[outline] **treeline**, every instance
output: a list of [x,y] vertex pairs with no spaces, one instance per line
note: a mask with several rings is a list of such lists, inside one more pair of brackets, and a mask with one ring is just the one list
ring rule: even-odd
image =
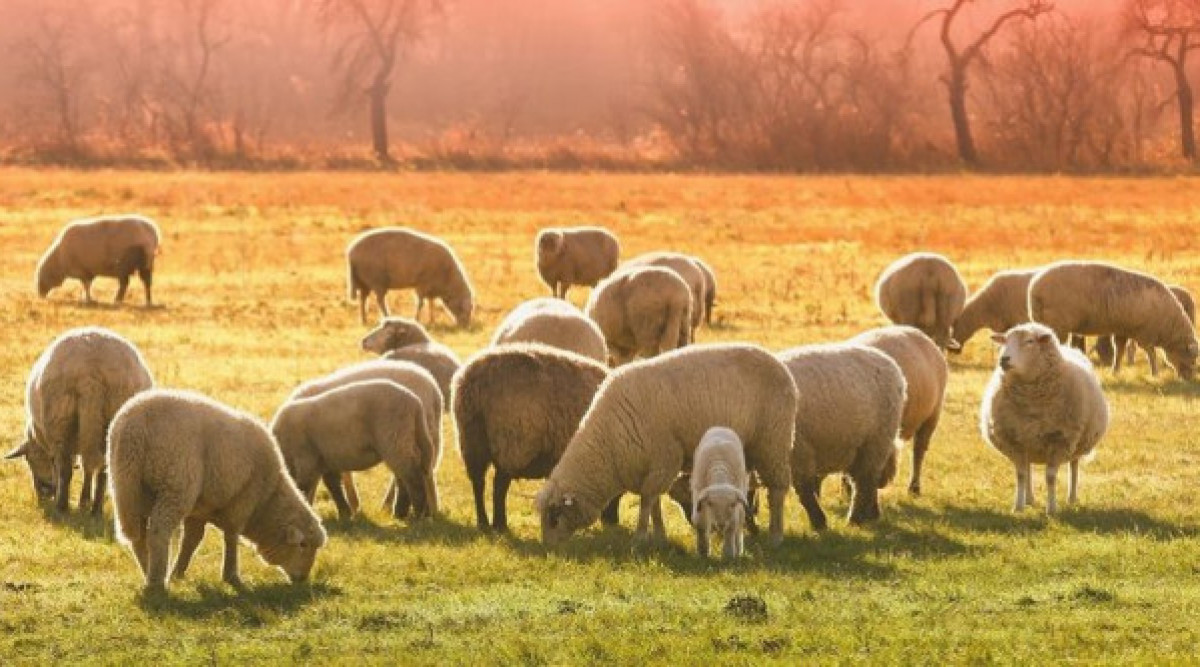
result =
[[13,163],[324,167],[390,165],[469,168],[702,168],[794,171],[951,169],[965,167],[1014,170],[1129,170],[1190,168],[1196,158],[1190,54],[1200,46],[1200,0],[878,0],[331,0],[9,0],[0,3],[0,122],[0,158]]

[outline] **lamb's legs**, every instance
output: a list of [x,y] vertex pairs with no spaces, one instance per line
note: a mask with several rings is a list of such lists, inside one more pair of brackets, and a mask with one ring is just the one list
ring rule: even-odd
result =
[[1054,514],[1057,512],[1056,491],[1056,481],[1058,465],[1047,463],[1045,472],[1047,489],[1047,514]]
[[708,558],[710,551],[710,540],[709,527],[705,518],[701,518],[700,522],[694,527],[697,543],[697,551],[699,556],[703,558]]
[[341,483],[346,500],[352,512],[356,514],[361,505],[360,499],[352,472],[348,471],[341,474]]
[[1014,465],[1016,477],[1016,487],[1013,512],[1022,512],[1025,508],[1027,501],[1026,495],[1028,492],[1028,480],[1029,472],[1027,466],[1022,462],[1018,461]]
[[506,498],[512,478],[504,474],[497,470],[494,476],[493,483],[493,528],[498,531],[507,531]]
[[184,529],[179,550],[171,576],[172,579],[181,579],[185,577],[188,568],[196,550],[201,542],[205,532],[205,520],[195,518],[187,518],[184,523]]
[[875,520],[879,517],[877,480],[872,480],[869,476],[862,476],[853,480],[853,494],[848,522],[859,525]]
[[725,528],[723,539],[723,558],[727,559],[736,558],[742,554],[742,538],[743,530],[739,522],[730,522]]
[[[827,518],[819,503],[819,496],[820,480],[816,478],[798,480],[796,487],[796,492],[814,530],[820,531],[827,528]],[[773,489],[768,489],[768,499],[771,506],[770,518],[772,539],[776,529],[775,502],[772,495]]]
[[1078,499],[1077,495],[1078,491],[1079,471],[1079,459],[1070,460],[1069,467],[1068,490],[1068,504],[1075,504]]
[[240,578],[238,559],[238,545],[239,537],[237,533],[231,530],[225,530],[224,553],[222,573],[222,577],[225,582],[236,589],[241,590],[244,586]]
[[340,521],[349,521],[353,516],[354,512],[348,503],[342,488],[342,478],[341,473],[334,471],[329,471],[322,474],[322,479],[327,489],[337,508]]

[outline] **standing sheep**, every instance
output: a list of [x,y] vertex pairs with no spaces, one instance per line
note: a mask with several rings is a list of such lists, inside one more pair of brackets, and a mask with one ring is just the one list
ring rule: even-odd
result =
[[954,323],[951,334],[952,339],[963,346],[981,329],[985,327],[996,333],[1003,333],[1015,326],[1029,321],[1028,304],[1028,285],[1039,269],[997,271],[976,293],[972,294]]
[[819,483],[828,474],[841,472],[847,474],[853,485],[853,496],[849,517],[851,523],[862,524],[879,518],[878,490],[889,483],[896,473],[897,441],[905,399],[905,379],[899,366],[885,353],[864,345],[843,343],[803,346],[779,354],[796,383],[799,399],[797,407],[794,444],[791,456],[792,476],[796,491],[814,529],[823,530],[827,525],[826,517],[819,504]]
[[362,323],[366,323],[366,300],[373,291],[382,316],[389,315],[385,297],[389,289],[415,288],[418,300],[414,319],[418,319],[424,303],[429,300],[429,321],[434,319],[434,299],[440,299],[453,316],[458,326],[464,328],[470,325],[474,304],[473,291],[462,266],[452,249],[443,240],[409,229],[394,227],[368,231],[355,238],[346,249],[350,300],[358,298]]
[[[1116,365],[1119,370],[1120,362],[1115,357],[1115,350],[1120,350],[1127,354],[1127,362],[1132,365],[1135,361],[1136,345],[1125,338],[1117,339],[1114,346],[1114,337],[1101,337],[1096,341],[1095,350],[1102,365]],[[1194,328],[1195,322],[1195,301],[1190,292],[1184,287],[1177,285],[1171,285],[1167,287],[1180,303]],[[1150,366],[1152,375],[1157,375],[1157,352],[1152,349],[1146,351],[1147,361]]]
[[787,368],[766,350],[753,345],[727,344],[694,346],[628,365],[612,373],[602,386],[576,432],[537,497],[543,540],[550,545],[593,523],[605,505],[624,491],[642,496],[635,539],[648,539],[648,524],[653,518],[655,538],[665,539],[659,500],[683,470],[691,467],[694,449],[710,426],[723,425],[735,432],[744,444],[747,469],[755,471],[768,491],[771,543],[780,544],[783,533],[783,506],[791,481],[789,460],[798,398],[795,385]]
[[498,327],[491,342],[492,347],[508,343],[529,342],[540,343],[579,354],[603,363],[608,359],[604,337],[596,323],[586,317],[583,312],[568,302],[551,298],[540,298],[525,302],[509,313]]
[[722,535],[722,554],[724,558],[741,557],[743,550],[743,525],[749,509],[748,493],[749,477],[746,471],[743,446],[736,433],[725,427],[712,427],[705,433],[696,449],[690,480],[692,502],[691,521],[696,531],[698,552],[703,557],[708,557],[712,531]]
[[461,365],[459,358],[450,348],[431,339],[425,328],[416,321],[400,317],[386,317],[381,320],[380,324],[362,339],[361,346],[363,351],[379,354],[385,359],[412,362],[426,369],[433,376],[442,395],[444,405],[449,400],[451,379]]
[[270,433],[258,419],[195,393],[151,389],[129,400],[115,416],[108,438],[111,481],[119,539],[131,549],[151,591],[165,591],[172,532],[183,523],[183,534],[171,578],[183,578],[209,522],[225,533],[223,581],[241,589],[237,549],[240,535],[254,543],[263,560],[282,569],[294,583],[306,580],[326,535],[321,523],[285,471],[280,452]]
[[125,296],[131,275],[136,272],[143,283],[146,307],[153,306],[151,293],[154,262],[159,249],[159,231],[155,223],[147,217],[136,215],[117,215],[84,219],[71,222],[63,229],[37,265],[36,278],[38,296],[44,298],[68,278],[79,279],[83,286],[85,303],[94,303],[90,287],[96,276],[117,277],[119,286],[113,303],[121,303]]
[[951,328],[963,309],[967,294],[966,286],[954,265],[943,256],[931,253],[913,253],[896,260],[883,271],[875,286],[875,300],[880,309],[894,324],[914,326],[930,337],[940,349],[954,351],[960,349],[959,342],[951,337]]
[[[1144,349],[1163,348],[1168,362],[1185,381],[1193,377],[1200,348],[1193,326],[1179,300],[1161,281],[1149,275],[1100,262],[1066,261],[1049,265],[1039,272],[1030,283],[1028,298],[1031,319],[1049,327],[1064,341],[1069,334],[1108,336],[1131,339]],[[1118,372],[1120,365],[1120,355],[1115,355],[1113,371]]]
[[584,312],[598,325],[604,336],[613,366],[620,365],[639,355],[652,357],[662,352],[685,346],[690,342],[691,297],[687,285],[673,272],[666,269],[649,267],[621,272],[601,282],[591,294]]
[[948,381],[949,371],[946,360],[930,338],[915,328],[906,326],[890,326],[870,330],[852,338],[847,342],[872,347],[888,355],[899,367],[905,378],[906,395],[900,430],[900,439],[913,441],[912,466],[909,491],[913,495],[920,495],[923,462],[940,419]]
[[712,326],[712,315],[717,296],[717,285],[714,271],[708,264],[698,257],[692,257],[693,260],[702,273],[705,281],[704,300],[704,316],[705,324],[710,327]]
[[[394,475],[394,484],[405,489],[405,497],[411,500],[416,517],[431,516],[438,511],[437,487],[433,475],[437,452],[425,418],[422,402],[413,392],[389,380],[370,380],[348,384],[311,397],[289,400],[277,412],[269,427],[278,442],[287,469],[308,502],[312,504],[318,480],[323,480],[330,491],[342,520],[349,520],[354,512],[341,492],[340,473],[365,470],[383,462]],[[393,504],[393,515],[399,519],[407,515],[407,503]]]
[[551,228],[540,230],[535,239],[535,261],[539,275],[544,283],[551,289],[554,297],[565,299],[568,290],[572,285],[594,286],[601,280],[611,275],[618,265],[620,248],[617,238],[608,230],[597,227],[577,227],[573,228]]
[[[512,479],[545,479],[558,461],[607,374],[607,369],[599,363],[579,355],[536,344],[519,344],[484,350],[468,361],[455,379],[452,406],[460,451],[472,486],[478,528],[507,531],[506,495]],[[487,469],[495,467],[493,486],[493,521],[489,524],[484,499]],[[605,523],[617,523],[617,504],[614,500],[604,512]]]
[[[670,270],[678,275],[688,288],[692,300],[690,321],[693,338],[695,329],[706,319],[705,310],[708,294],[708,281],[704,270],[696,259],[685,254],[673,252],[653,252],[640,255],[627,261],[618,268],[617,273],[621,273],[648,267],[656,267]],[[713,284],[713,296],[715,300],[715,278]]]
[[82,460],[84,481],[79,504],[84,511],[90,502],[92,515],[101,514],[106,483],[105,437],[113,417],[124,403],[134,395],[151,387],[154,382],[141,355],[134,345],[114,332],[98,327],[86,327],[65,332],[52,342],[34,364],[26,386],[26,425],[24,442],[6,455],[7,459],[25,458],[39,498],[54,497],[56,510],[63,513],[68,509],[70,486],[76,455]]
[[1037,463],[1046,465],[1047,513],[1057,512],[1056,481],[1058,466],[1069,463],[1068,503],[1077,502],[1079,462],[1090,455],[1107,430],[1109,419],[1108,408],[1100,385],[1087,358],[1077,350],[1060,346],[1051,328],[1032,323],[1015,327],[1004,334],[993,334],[993,340],[1003,346],[997,367],[988,384],[983,397],[980,419],[981,432],[986,441],[1012,461],[1016,471],[1016,488],[1014,511],[1022,511],[1027,503],[1032,503],[1031,465]]

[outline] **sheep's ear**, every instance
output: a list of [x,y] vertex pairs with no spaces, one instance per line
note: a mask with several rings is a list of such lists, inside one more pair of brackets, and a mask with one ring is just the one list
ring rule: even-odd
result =
[[25,441],[15,447],[4,455],[4,459],[11,460],[21,458],[27,455],[29,448],[29,441]]
[[1006,343],[1006,335],[1003,333],[993,333],[991,336],[991,340],[996,343],[1002,345]]
[[289,525],[286,529],[286,543],[291,546],[298,546],[303,545],[305,538],[303,531],[293,525]]

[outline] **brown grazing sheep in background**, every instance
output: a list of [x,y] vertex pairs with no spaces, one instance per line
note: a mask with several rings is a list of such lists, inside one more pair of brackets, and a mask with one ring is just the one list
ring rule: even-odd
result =
[[592,287],[612,273],[619,263],[620,245],[616,237],[608,230],[598,227],[575,227],[571,228],[551,228],[540,230],[535,239],[535,262],[539,276],[557,298],[565,299],[570,286],[578,285]]
[[[1114,345],[1114,337],[1100,337],[1096,342],[1094,349],[1101,364],[1107,366],[1114,365],[1119,369],[1120,364],[1114,355],[1114,349],[1121,350],[1126,354],[1127,363],[1134,364],[1137,345],[1126,338],[1117,339]],[[1187,289],[1178,285],[1167,286],[1183,306],[1185,313],[1194,326],[1195,322],[1195,302],[1193,297]],[[1153,350],[1146,350],[1146,354],[1152,375],[1157,375],[1157,352]]]
[[51,290],[62,285],[66,278],[79,279],[83,286],[85,303],[94,303],[91,291],[91,283],[97,276],[115,277],[120,284],[113,303],[121,303],[125,296],[131,275],[136,272],[144,286],[146,307],[153,306],[151,292],[155,257],[159,249],[159,230],[153,221],[146,217],[137,215],[117,215],[83,219],[69,223],[61,232],[40,260],[36,272],[37,294],[45,299]]
[[951,336],[951,328],[963,309],[967,294],[966,286],[954,265],[943,256],[931,253],[913,253],[896,260],[883,271],[875,286],[875,297],[878,307],[894,324],[914,326],[930,337],[941,350],[957,351],[961,346]]
[[391,289],[414,288],[418,298],[414,319],[418,319],[426,301],[430,301],[429,320],[434,320],[434,299],[440,299],[452,315],[459,327],[469,327],[474,309],[473,291],[464,269],[452,249],[443,240],[409,229],[394,227],[368,231],[355,238],[346,249],[350,300],[359,299],[361,323],[366,323],[366,301],[369,294],[374,293],[381,315],[390,315],[386,302],[386,293]]
[[688,345],[691,341],[691,311],[692,299],[688,287],[676,273],[665,268],[645,267],[616,273],[600,283],[590,296],[585,312],[599,327],[604,336],[609,353],[610,365],[617,366],[629,362],[638,356],[653,357],[663,352]]

